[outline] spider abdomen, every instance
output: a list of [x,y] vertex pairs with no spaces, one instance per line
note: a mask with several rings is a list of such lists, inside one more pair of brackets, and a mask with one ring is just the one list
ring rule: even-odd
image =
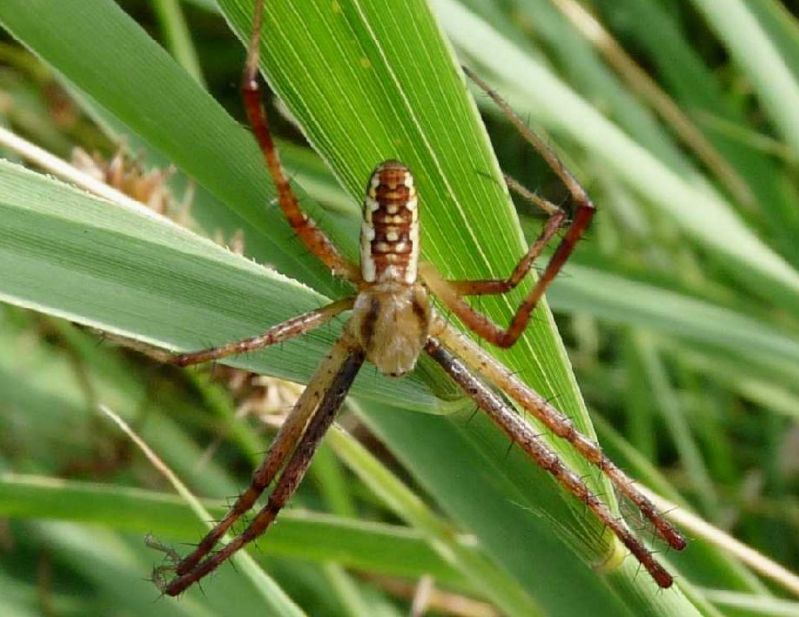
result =
[[410,284],[416,282],[419,251],[419,231],[416,193],[412,174],[406,166],[399,162],[390,160],[382,163],[376,167],[369,180],[364,207],[361,235],[361,262],[362,276],[365,282],[384,282],[395,281]]

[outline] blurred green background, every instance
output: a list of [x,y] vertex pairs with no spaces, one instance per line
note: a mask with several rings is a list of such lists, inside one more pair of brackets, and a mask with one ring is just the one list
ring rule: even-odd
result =
[[[87,325],[155,345],[191,348],[245,335],[343,293],[280,225],[256,152],[244,129],[238,85],[244,52],[226,20],[245,33],[248,0],[128,1],[95,0],[59,2],[8,0],[0,8],[0,125],[68,161],[77,146],[109,162],[124,142],[128,151],[126,189],[145,195],[170,218],[304,284],[296,284],[164,223],[110,206],[15,165],[25,160],[18,149],[4,148],[0,179],[0,299],[0,456],[0,612],[4,615],[404,615],[432,581],[424,615],[797,615],[799,582],[770,563],[757,572],[699,528],[687,529],[691,544],[684,555],[664,554],[681,590],[658,592],[628,556],[619,570],[600,575],[591,569],[614,547],[589,517],[472,412],[427,364],[404,382],[389,382],[366,369],[340,422],[349,432],[332,432],[289,510],[238,569],[228,566],[177,601],[160,597],[147,577],[163,556],[143,543],[147,532],[182,551],[204,528],[159,472],[97,408],[101,404],[120,414],[217,515],[248,479],[297,389],[220,366],[182,372],[149,360]],[[461,61],[491,83],[558,151],[600,208],[594,225],[547,297],[600,442],[612,457],[644,484],[788,569],[799,570],[799,174],[799,26],[788,2],[696,0],[433,0],[428,4]],[[516,221],[482,156],[479,127],[459,105],[453,66],[422,0],[388,8],[376,0],[320,2],[271,2],[277,24],[267,75],[291,112],[274,98],[268,103],[289,171],[318,222],[352,255],[356,245],[360,187],[378,154],[408,159],[426,187],[425,255],[450,275],[486,275],[486,263],[503,273],[520,253],[507,234]],[[585,424],[584,409],[544,310],[521,349],[506,360],[545,395]],[[501,169],[557,204],[567,197],[554,175],[482,93],[474,92]],[[249,369],[303,381],[335,335],[335,327],[241,363]],[[363,61],[400,78],[401,88],[381,92],[355,69]],[[521,199],[516,210],[525,237],[534,239],[543,218]],[[652,534],[624,502],[620,510],[648,542]],[[485,308],[500,320],[508,307],[488,302]],[[403,116],[404,105],[420,110],[412,123]],[[460,223],[452,213],[462,198],[465,213]],[[586,466],[597,491],[608,487]],[[173,165],[162,177],[145,174]]]

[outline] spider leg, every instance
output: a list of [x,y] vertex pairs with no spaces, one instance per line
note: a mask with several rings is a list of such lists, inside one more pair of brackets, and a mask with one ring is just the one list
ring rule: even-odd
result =
[[546,214],[553,215],[563,209],[530,190],[514,178],[508,174],[503,173],[506,184],[510,190],[514,192],[522,198],[531,203],[540,209]]
[[554,451],[537,436],[518,414],[504,403],[501,398],[481,381],[470,373],[466,365],[444,348],[438,340],[430,336],[425,350],[435,360],[506,435],[543,469],[551,474],[561,486],[585,504],[604,525],[623,543],[650,574],[660,587],[667,588],[673,584],[672,576],[656,561],[652,554],[621,520],[617,518],[603,502],[590,489],[577,474],[567,467]]
[[[354,346],[348,335],[344,335],[334,346],[314,374],[272,443],[263,462],[254,472],[250,485],[238,498],[227,514],[201,541],[194,551],[179,562],[174,570],[182,584],[170,583],[167,591],[175,589],[177,593],[209,572],[236,550],[232,549],[210,568],[195,576],[198,566],[232,525],[251,508],[285,463],[289,456],[294,455],[289,462],[278,486],[284,486],[292,474],[286,474],[293,463],[296,475],[298,453],[302,452],[302,444],[308,442],[310,426],[320,417],[337,411],[363,359],[361,350]],[[295,480],[297,484],[305,471],[304,466]],[[306,465],[318,442],[314,441]],[[296,483],[286,497],[295,491]]]
[[472,330],[482,338],[500,347],[509,347],[514,344],[526,326],[532,313],[540,298],[565,261],[571,251],[559,259],[560,265],[551,272],[550,268],[564,242],[568,239],[568,232],[543,274],[527,297],[518,308],[506,330],[493,322],[488,316],[474,308],[463,297],[467,295],[480,295],[504,293],[514,288],[523,279],[543,250],[561,227],[567,216],[564,210],[559,210],[549,217],[538,237],[507,279],[465,280],[450,281],[443,278],[432,263],[426,262],[419,263],[419,272],[426,285],[436,296]]
[[586,193],[580,184],[562,163],[556,153],[549,145],[527,126],[524,121],[503,98],[480,77],[467,67],[463,65],[462,69],[472,82],[487,94],[519,132],[522,136],[542,157],[563,182],[579,206],[586,202],[590,203]]
[[449,281],[444,279],[431,263],[424,262],[419,264],[420,275],[431,291],[476,334],[495,345],[504,348],[512,346],[527,326],[532,313],[548,287],[560,271],[589,225],[595,211],[593,205],[578,207],[575,216],[535,285],[517,309],[506,328],[497,325],[487,316],[468,304],[462,296],[506,293],[516,287],[533,266],[535,260],[558,231],[566,220],[566,212],[560,210],[549,217],[539,236],[506,279],[466,280]]
[[233,342],[217,347],[212,347],[198,351],[171,356],[168,361],[179,366],[187,366],[254,351],[278,343],[285,341],[308,332],[328,322],[342,312],[351,309],[355,298],[349,297],[332,303],[320,308],[295,317],[276,325],[259,335]]
[[564,210],[530,193],[509,176],[504,177],[509,187],[539,206],[550,215],[543,230],[507,278],[499,279],[447,281],[429,264],[425,264],[422,273],[424,281],[449,309],[459,316],[466,325],[481,337],[500,347],[508,347],[514,344],[524,330],[534,309],[548,287],[562,268],[587,229],[595,213],[595,207],[581,185],[562,163],[552,148],[533,132],[503,99],[470,69],[463,67],[465,74],[492,99],[526,140],[536,149],[565,185],[575,206],[574,215],[556,249],[533,288],[517,309],[506,329],[498,326],[485,315],[471,307],[461,296],[469,295],[502,294],[514,289],[531,269],[535,260],[557,232],[567,221],[568,215]]
[[492,384],[503,391],[556,435],[568,442],[588,461],[602,471],[617,489],[637,507],[644,517],[648,519],[659,535],[668,545],[677,550],[682,550],[686,545],[685,539],[658,511],[654,504],[637,489],[632,479],[607,457],[595,441],[578,432],[572,421],[526,385],[509,370],[465,336],[448,325],[440,316],[436,315],[433,330],[444,345],[456,353],[466,366],[484,376]]
[[341,254],[325,234],[302,209],[292,189],[280,162],[277,150],[271,135],[268,118],[261,99],[261,87],[258,77],[258,70],[264,9],[264,0],[256,0],[254,7],[252,32],[247,51],[247,57],[242,78],[241,90],[246,112],[253,131],[264,157],[265,163],[276,188],[279,204],[289,224],[308,249],[336,275],[357,283],[361,280],[360,269]]

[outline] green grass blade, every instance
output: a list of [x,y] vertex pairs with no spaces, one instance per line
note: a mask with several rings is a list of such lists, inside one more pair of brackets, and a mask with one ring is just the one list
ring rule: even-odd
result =
[[720,3],[709,0],[693,0],[693,4],[703,13],[709,24],[723,41],[737,63],[745,72],[755,88],[762,103],[775,125],[795,154],[799,154],[799,83],[795,66],[792,70],[768,33],[759,22],[754,11],[740,0],[731,0],[725,3]]
[[696,442],[685,417],[681,412],[676,392],[669,379],[655,341],[644,333],[639,332],[633,336],[634,344],[638,353],[652,398],[660,412],[668,432],[680,458],[681,464],[686,474],[690,479],[691,487],[698,496],[704,514],[716,520],[718,514],[717,509],[718,495],[710,478],[705,459]]
[[205,86],[199,61],[179,0],[155,0],[153,4],[158,16],[163,31],[172,54],[181,66],[201,85]]
[[729,307],[722,306],[675,291],[631,279],[597,269],[571,264],[568,269],[569,276],[559,278],[550,293],[551,302],[558,310],[572,312],[577,311],[589,314],[612,323],[633,325],[659,331],[671,335],[723,348],[735,354],[757,354],[778,357],[787,364],[794,365],[799,361],[799,339],[789,331],[778,330],[769,322],[739,312]]
[[[284,3],[272,2],[266,19],[263,63],[271,83],[303,127],[309,140],[323,155],[355,199],[375,162],[392,157],[403,159],[414,171],[423,201],[422,217],[425,255],[452,276],[476,276],[507,271],[522,248],[521,238],[500,180],[487,181],[483,172],[497,173],[481,127],[477,124],[473,105],[465,96],[464,86],[422,3],[413,3],[386,19],[383,11],[370,1],[346,5],[314,4],[301,14]],[[568,369],[561,362],[563,349],[544,327],[534,328],[522,343],[502,357],[545,393],[557,392],[565,409],[584,423],[584,412]],[[546,502],[561,513],[552,517],[565,522],[587,554],[606,553],[603,542],[580,521],[568,500],[564,503],[554,491],[555,500]],[[226,1],[219,4],[242,36],[248,29],[250,2]],[[509,299],[484,302],[485,309],[500,321],[508,319]],[[389,414],[373,414],[370,421],[387,427]],[[546,483],[535,490],[539,500],[552,488]],[[403,450],[411,445],[389,440]],[[511,252],[511,237],[517,248]]]
[[[132,614],[144,615],[156,613],[165,617],[212,617],[217,615],[234,617],[241,610],[253,612],[264,611],[263,602],[255,600],[255,595],[246,593],[247,586],[240,580],[241,576],[232,576],[230,572],[220,572],[219,585],[225,590],[215,598],[187,597],[178,602],[165,599],[142,574],[152,561],[152,550],[145,547],[140,538],[132,539],[121,538],[110,531],[100,528],[88,528],[69,523],[53,521],[28,523],[26,536],[30,541],[37,540],[39,544],[59,554],[59,560],[78,580],[70,584],[71,592],[79,596],[94,593],[105,607],[125,606]],[[106,613],[113,609],[105,608]]]
[[329,274],[306,252],[299,250],[279,211],[269,205],[275,194],[263,171],[261,156],[251,136],[161,48],[111,0],[69,0],[54,4],[45,0],[22,1],[11,0],[0,5],[0,23],[99,105],[107,110],[154,149],[179,167],[258,232],[259,236],[247,240],[270,247],[269,262],[286,274],[298,276],[322,289],[332,290]]
[[[656,66],[664,86],[682,109],[686,110],[719,151],[735,167],[736,171],[753,191],[759,204],[769,204],[757,209],[757,220],[767,222],[774,248],[791,260],[794,265],[799,263],[799,248],[794,240],[797,227],[797,216],[794,204],[795,197],[784,190],[785,171],[780,164],[776,165],[772,153],[756,147],[745,136],[750,122],[745,109],[725,88],[723,78],[708,65],[688,40],[676,15],[670,13],[663,4],[654,0],[620,0],[616,5],[629,24],[637,48],[645,50],[645,59]],[[750,6],[758,12],[767,12],[768,2]],[[733,133],[737,128],[745,137]],[[651,23],[658,23],[658,28],[650,28]]]
[[[449,275],[482,277],[507,273],[524,248],[523,240],[482,127],[446,44],[423,1],[405,2],[386,16],[384,3],[364,0],[351,3],[309,2],[300,15],[294,2],[271,2],[264,61],[270,81],[350,194],[358,201],[367,173],[383,158],[400,157],[414,169],[423,200],[424,254]],[[171,83],[173,63],[108,3],[93,1],[67,2],[44,11],[40,3],[9,2],[0,7],[0,20],[92,97],[170,157],[221,200],[278,243],[286,228],[268,218],[259,219],[268,194],[251,140],[218,111],[185,75]],[[544,588],[554,577],[554,568],[539,580],[523,572],[538,543],[542,571],[547,560],[540,547],[564,552],[563,544],[551,538],[555,530],[589,563],[601,562],[614,548],[593,520],[584,518],[583,509],[523,460],[502,467],[503,439],[479,421],[465,437],[460,426],[447,420],[433,421],[420,414],[381,414],[367,410],[370,420],[431,492],[463,521],[483,521],[479,535],[499,559],[514,536],[530,538],[513,555],[515,573],[533,597],[545,596],[551,610],[558,610],[558,599]],[[103,249],[111,236],[131,248],[133,272],[121,267],[106,279],[151,280],[157,264],[167,265],[174,282],[168,287],[166,276],[154,278],[164,298],[153,298],[155,327],[142,316],[124,331],[146,340],[191,346],[201,336],[220,340],[262,329],[251,322],[272,323],[276,283],[254,265],[217,253],[208,245],[168,237],[162,245],[125,229],[121,239],[113,228],[99,230],[87,219],[92,246],[83,244],[51,216],[44,231],[54,231],[51,239],[76,243],[84,262],[104,264]],[[549,313],[541,309],[535,325],[516,348],[500,356],[547,397],[557,393],[559,404],[589,433],[587,416]],[[626,565],[611,578],[614,585],[638,590],[625,596],[635,610],[690,615],[694,609],[676,589],[664,601],[648,579]],[[567,551],[556,572],[565,581],[582,581],[586,605],[620,606],[597,577]],[[457,461],[489,473],[495,501],[477,499],[461,469],[435,465],[461,449]],[[322,353],[308,351],[264,362],[266,369],[299,372]],[[241,35],[247,33],[251,2],[225,0],[222,7]],[[486,300],[484,309],[503,323],[524,290],[512,297]],[[127,304],[104,307],[102,325],[111,329],[130,318]],[[305,281],[325,286],[325,279],[296,266],[296,246],[282,262]],[[233,275],[237,293],[233,304],[227,287],[207,289],[209,267],[212,280],[223,273]],[[28,187],[47,192],[35,206],[43,208],[50,199],[65,197],[64,189],[32,183]],[[34,232],[32,240],[14,256],[30,266],[39,239]],[[504,516],[500,539],[486,516],[498,502]],[[422,406],[434,406],[422,388],[412,384],[407,391]],[[74,301],[68,316],[91,323],[90,307],[81,310]],[[383,380],[375,379],[358,390],[362,396],[375,396]],[[582,473],[589,471],[582,461],[558,445],[565,458]],[[34,264],[41,271],[59,266],[52,257]],[[407,400],[389,388],[378,395],[385,400]],[[526,509],[533,505],[549,518],[536,522]],[[18,280],[22,293],[34,294],[33,283]],[[96,67],[98,48],[111,54]],[[5,204],[22,217],[23,203]],[[426,471],[414,454],[430,456]],[[419,444],[419,434],[436,438],[434,443]],[[344,242],[351,254],[357,242],[353,236]],[[18,227],[32,235],[30,218]],[[103,292],[102,284],[77,289]],[[287,282],[300,295],[313,293]],[[181,303],[178,315],[165,304]],[[97,203],[89,207],[90,215],[100,215]],[[189,266],[187,255],[202,262]],[[260,355],[247,365],[258,366]]]
[[436,7],[445,20],[455,44],[494,76],[496,86],[508,96],[522,114],[530,113],[546,128],[568,136],[605,164],[626,183],[664,212],[702,246],[718,254],[731,273],[747,284],[770,296],[775,296],[775,285],[765,285],[766,279],[779,286],[779,299],[792,307],[799,306],[799,273],[748,229],[725,201],[664,165],[586,102],[542,64],[453,0],[436,0]]
[[458,542],[453,540],[451,528],[433,512],[360,444],[343,432],[337,431],[330,436],[333,449],[386,504],[393,512],[422,533],[441,556],[455,568],[478,590],[501,610],[509,615],[534,617],[543,614],[541,609],[524,591],[519,584],[504,571],[478,553],[464,549]]
[[[4,301],[39,310],[160,347],[174,349],[197,349],[214,342],[232,340],[263,330],[266,326],[321,305],[327,300],[303,285],[255,264],[142,209],[135,212],[98,199],[12,164],[0,161],[0,296]],[[324,327],[319,333],[235,362],[255,370],[299,381],[306,380],[335,336],[335,331]],[[417,380],[390,381],[364,372],[355,388],[366,396],[381,399],[398,396],[422,408],[434,409],[438,403]]]

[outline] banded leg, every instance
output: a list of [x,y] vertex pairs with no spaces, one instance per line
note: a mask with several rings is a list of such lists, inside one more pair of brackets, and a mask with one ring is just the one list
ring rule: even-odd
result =
[[170,362],[180,366],[186,366],[216,360],[234,355],[255,351],[271,345],[285,341],[308,332],[325,324],[342,312],[351,309],[354,303],[353,297],[340,300],[323,307],[298,316],[276,325],[259,335],[226,344],[221,346],[204,349],[199,351],[175,355],[169,358]]
[[463,297],[469,295],[499,294],[507,292],[515,287],[529,271],[540,254],[560,228],[567,215],[564,211],[558,211],[549,218],[538,237],[507,279],[497,280],[450,281],[443,278],[431,263],[423,262],[418,265],[421,277],[432,292],[477,335],[497,346],[505,348],[512,346],[524,330],[535,307],[557,271],[550,274],[548,279],[546,270],[528,296],[518,308],[507,329],[503,329],[492,321],[489,317],[472,307]]
[[276,188],[279,204],[289,224],[311,253],[319,259],[336,275],[357,283],[361,280],[360,269],[345,258],[331,242],[327,236],[301,208],[281,165],[276,147],[272,139],[267,115],[261,99],[261,88],[258,76],[258,67],[265,0],[256,0],[253,15],[252,33],[247,50],[247,57],[243,73],[241,88],[245,109],[254,134],[264,157],[265,163]]
[[263,462],[254,472],[250,485],[238,498],[228,513],[201,541],[195,550],[178,563],[175,570],[179,576],[192,571],[202,559],[208,555],[226,532],[241,516],[252,508],[256,501],[273,480],[302,438],[309,420],[315,411],[323,402],[340,371],[352,354],[350,342],[340,339],[317,370],[274,439]]
[[594,514],[630,551],[649,573],[660,587],[667,588],[673,584],[672,577],[654,558],[646,548],[621,520],[617,519],[605,504],[597,497],[577,474],[566,466],[556,453],[535,434],[529,425],[496,394],[481,381],[471,374],[463,362],[456,358],[435,339],[431,337],[427,342],[426,351],[435,360],[506,435],[543,469],[552,475],[561,486],[585,504]]
[[308,388],[316,388],[316,380],[326,381],[324,396],[312,416],[304,433],[265,506],[261,509],[245,531],[215,553],[186,570],[166,585],[164,592],[173,597],[214,570],[238,550],[264,533],[297,489],[322,438],[331,425],[347,394],[364,360],[364,352],[359,348],[352,349],[352,342],[341,339],[337,345],[338,352],[320,367]]
[[478,335],[497,346],[507,348],[514,344],[524,330],[534,309],[548,287],[562,268],[588,227],[595,213],[595,207],[581,185],[566,168],[552,149],[532,131],[503,99],[480,78],[465,66],[465,74],[492,99],[517,129],[525,140],[533,146],[566,186],[575,205],[574,216],[540,277],[533,288],[517,309],[506,329],[500,327],[485,315],[473,308],[462,297],[466,295],[478,295],[506,293],[516,287],[533,266],[535,260],[555,234],[567,222],[567,215],[565,211],[523,189],[514,179],[505,176],[509,187],[535,203],[550,215],[540,235],[507,278],[498,279],[446,281],[429,264],[424,267],[422,275],[426,283],[450,310],[461,318],[464,323]]
[[571,444],[580,455],[603,472],[620,493],[630,500],[653,526],[660,537],[673,549],[682,550],[686,545],[685,539],[658,511],[652,502],[636,489],[633,480],[605,455],[599,445],[578,431],[571,420],[551,405],[541,396],[532,390],[509,370],[469,339],[453,328],[437,315],[432,330],[441,342],[454,352],[472,370],[486,376],[490,383],[503,391],[556,435]]

